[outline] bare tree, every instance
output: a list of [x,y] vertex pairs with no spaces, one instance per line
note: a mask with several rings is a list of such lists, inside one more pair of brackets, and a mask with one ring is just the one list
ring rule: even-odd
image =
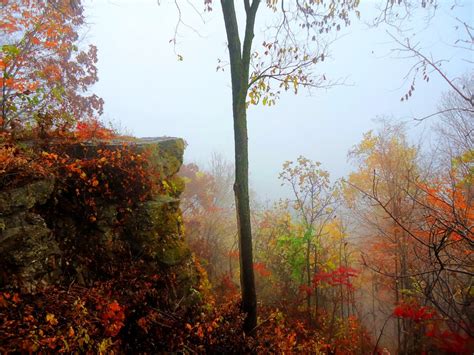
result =
[[[437,125],[437,131],[439,140],[444,142],[442,151],[447,154],[446,158],[450,161],[474,149],[474,108],[454,91],[450,91],[443,96],[439,109],[441,116],[440,122]],[[474,73],[461,78],[460,83],[466,96],[474,97]]]
[[[389,29],[387,32],[397,46],[392,51],[405,60],[411,61],[412,65],[404,78],[409,87],[405,94],[401,97],[401,101],[407,101],[414,93],[419,79],[429,83],[431,76],[437,76],[441,78],[454,95],[458,96],[455,106],[443,107],[425,117],[419,117],[415,119],[421,121],[431,117],[449,113],[454,111],[472,113],[474,109],[474,96],[471,89],[466,88],[465,79],[454,76],[447,71],[446,63],[454,59],[473,64],[474,38],[474,29],[469,21],[456,15],[454,11],[460,8],[471,6],[469,1],[452,0],[448,1],[428,0],[385,0],[379,8],[379,13],[373,21],[374,26],[388,25]],[[447,43],[447,48],[455,49],[456,57],[435,57],[428,49],[423,47],[423,43],[419,41],[413,32],[412,23],[415,18],[422,21],[428,29],[431,22],[441,9],[450,15],[451,20],[449,24],[456,32],[457,36],[451,43]],[[446,26],[445,31],[450,30]]]

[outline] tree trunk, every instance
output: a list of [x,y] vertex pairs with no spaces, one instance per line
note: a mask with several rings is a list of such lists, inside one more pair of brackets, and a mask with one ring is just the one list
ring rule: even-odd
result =
[[309,291],[311,288],[311,268],[310,261],[311,243],[309,238],[308,236],[307,244],[306,257],[306,261],[307,281],[306,279],[307,294],[306,298],[307,302],[307,311],[308,323],[310,327],[312,326],[312,322],[313,316],[312,318],[311,301],[311,294]]
[[240,274],[242,298],[242,309],[247,314],[244,326],[245,332],[250,332],[256,325],[256,314],[257,308],[253,264],[252,240],[248,185],[248,155],[247,132],[246,116],[244,107],[243,112],[238,112],[236,117],[234,116],[235,163],[236,167],[236,174],[234,188],[236,204],[238,226],[239,238],[240,260]]
[[251,47],[254,33],[255,18],[260,0],[253,0],[251,6],[248,0],[244,0],[246,15],[245,37],[243,47],[241,45],[236,15],[233,0],[221,0],[221,4],[223,13],[228,43],[231,73],[235,152],[235,178],[234,189],[236,205],[238,231],[239,235],[240,265],[240,275],[242,302],[242,309],[246,316],[243,329],[247,333],[251,333],[257,324],[257,304],[253,266],[252,239],[249,199],[248,174],[248,142],[246,108],[246,100],[248,88]]

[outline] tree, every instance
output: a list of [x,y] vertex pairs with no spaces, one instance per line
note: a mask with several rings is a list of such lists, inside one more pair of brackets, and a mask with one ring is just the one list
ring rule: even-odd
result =
[[[450,165],[454,161],[460,162],[459,158],[473,152],[474,150],[474,107],[470,106],[456,91],[451,90],[443,95],[440,105],[438,109],[441,113],[440,120],[436,128],[439,140],[443,142],[441,150],[441,154],[443,159],[442,166]],[[468,96],[474,97],[474,72],[469,75],[462,77],[459,81]]]
[[[474,38],[474,29],[468,18],[473,9],[465,9],[456,13],[457,8],[473,6],[470,1],[407,0],[385,0],[373,22],[376,27],[382,24],[388,25],[391,31],[387,32],[396,45],[394,52],[399,54],[401,58],[408,59],[413,63],[404,79],[410,85],[405,94],[401,97],[401,101],[406,101],[414,94],[417,83],[420,79],[428,83],[431,76],[437,76],[441,78],[451,91],[451,103],[457,105],[448,107],[444,105],[435,112],[424,117],[418,117],[417,120],[421,121],[434,116],[448,114],[454,112],[461,112],[472,115],[474,110],[474,97],[472,93],[472,88],[466,86],[466,79],[453,76],[447,69],[445,64],[453,60],[460,60],[473,64]],[[417,16],[422,17],[426,29],[438,12],[443,12],[449,15],[448,25],[439,32],[449,32],[449,28],[455,31],[455,38],[448,41],[445,45],[456,50],[455,55],[449,58],[443,57],[437,57],[421,44],[417,36],[417,30],[413,28],[413,23],[409,21]],[[467,74],[472,77],[472,72]],[[454,101],[453,96],[458,96]]]
[[351,174],[349,180],[351,187],[346,195],[350,205],[358,211],[369,237],[365,246],[371,256],[364,256],[364,263],[384,285],[387,294],[393,294],[386,304],[395,303],[395,310],[385,310],[389,317],[396,316],[399,352],[421,353],[424,344],[420,337],[425,336],[424,331],[417,323],[421,320],[411,314],[395,312],[408,305],[422,309],[429,307],[441,315],[438,325],[460,339],[472,337],[472,314],[470,310],[472,282],[472,236],[473,206],[470,200],[472,173],[463,163],[472,164],[472,157],[462,155],[462,163],[452,165],[450,161],[435,173],[421,167],[418,150],[407,143],[401,126],[386,126],[377,136],[369,132],[361,143],[354,148],[351,154],[359,162],[359,170]]
[[[322,39],[322,35],[341,28],[341,24],[346,26],[350,24],[349,14],[355,10],[360,0],[329,0],[325,1],[305,0],[294,2],[271,0],[265,2],[275,24],[266,28],[261,50],[254,50],[254,33],[261,0],[246,0],[239,2],[243,7],[244,13],[242,21],[244,30],[240,34],[239,29],[240,19],[237,15],[233,0],[220,0],[228,45],[231,79],[235,153],[235,176],[234,191],[236,204],[239,238],[241,277],[242,309],[247,315],[244,326],[246,332],[250,332],[256,327],[257,313],[257,305],[253,266],[252,239],[249,199],[248,174],[248,152],[247,107],[251,104],[273,105],[278,97],[281,89],[286,90],[292,89],[296,94],[299,87],[316,87],[327,86],[326,78],[323,74],[318,75],[312,71],[314,65],[324,60],[327,55],[327,44]],[[204,0],[205,10],[212,11],[214,0]]]
[[[348,180],[349,187],[346,191],[346,197],[350,206],[356,210],[361,220],[361,228],[369,237],[365,244],[370,256],[364,256],[364,262],[378,271],[382,282],[393,303],[397,304],[404,300],[405,295],[413,289],[413,283],[409,276],[414,269],[413,264],[413,255],[409,235],[399,224],[403,224],[412,228],[414,222],[415,207],[410,196],[417,196],[418,190],[415,183],[419,176],[418,159],[418,150],[407,142],[403,125],[392,125],[384,122],[381,130],[375,133],[371,131],[365,134],[362,142],[353,148],[349,155],[358,163],[358,171],[351,173]],[[399,352],[407,351],[408,343],[407,333],[409,326],[406,321],[398,320],[396,328]],[[392,309],[385,309],[386,313],[390,314]]]
[[2,20],[0,24],[0,91],[0,131],[15,134],[22,130],[37,127],[43,132],[52,128],[67,129],[73,123],[80,119],[89,118],[102,113],[103,100],[94,94],[88,95],[87,89],[98,80],[95,64],[97,60],[97,50],[95,46],[89,46],[88,50],[82,51],[78,48],[79,30],[84,24],[83,8],[78,0],[46,0],[30,1],[26,0],[12,1],[0,1],[0,12]]
[[232,203],[233,197],[232,191],[233,171],[233,166],[225,161],[219,154],[213,154],[208,169],[202,170],[195,164],[184,164],[180,170],[180,175],[183,179],[186,187],[180,199],[188,242],[192,250],[200,259],[207,272],[211,284],[216,287],[222,282],[223,277],[230,275],[227,269],[229,251],[236,242],[235,211]]
[[[305,245],[305,261],[306,283],[307,290],[311,289],[313,275],[318,273],[318,261],[321,265],[320,258],[320,239],[327,224],[334,215],[336,204],[336,188],[330,184],[329,173],[321,168],[319,162],[314,162],[302,156],[299,156],[296,163],[289,161],[285,162],[279,177],[283,185],[287,185],[291,188],[293,195],[292,206],[300,219],[303,227],[303,234],[302,239]],[[313,321],[311,306],[311,293],[307,292],[307,306],[309,325]],[[316,288],[315,301],[315,307],[316,314],[318,309],[318,294]],[[311,258],[314,257],[313,264],[311,266]]]

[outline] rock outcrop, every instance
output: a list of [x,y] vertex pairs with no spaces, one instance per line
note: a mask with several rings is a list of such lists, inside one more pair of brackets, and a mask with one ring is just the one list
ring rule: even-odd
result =
[[[148,162],[159,172],[158,179],[167,186],[166,193],[160,193],[134,206],[125,222],[118,223],[120,212],[115,204],[105,202],[98,207],[97,221],[91,226],[85,225],[61,199],[61,189],[54,179],[37,180],[8,191],[0,191],[0,287],[15,286],[32,291],[39,285],[72,282],[90,286],[95,280],[112,276],[113,271],[106,269],[110,265],[119,265],[124,255],[145,260],[147,269],[174,271],[177,275],[176,296],[183,300],[194,295],[198,276],[191,254],[184,240],[179,200],[184,184],[176,175],[182,164],[185,141],[175,138],[148,138],[128,143],[135,152],[147,151]],[[124,142],[108,142],[100,145],[94,143],[68,146],[68,154],[78,159],[93,158],[99,149],[118,149]]]
[[47,282],[54,271],[55,260],[61,254],[58,245],[41,215],[33,211],[34,207],[45,203],[52,194],[54,187],[54,179],[34,181],[24,186],[7,191],[0,192],[0,263],[2,272],[0,276],[0,284],[21,282],[29,287],[42,282]]

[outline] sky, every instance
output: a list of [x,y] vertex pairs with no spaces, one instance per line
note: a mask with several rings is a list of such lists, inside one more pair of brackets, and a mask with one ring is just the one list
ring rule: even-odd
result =
[[[183,19],[191,28],[181,27],[175,48],[170,42],[174,35],[178,14],[172,0],[135,0],[134,0],[88,0],[86,4],[86,14],[89,25],[83,40],[98,47],[99,83],[92,89],[105,100],[104,120],[109,121],[138,137],[171,136],[184,138],[188,144],[185,154],[185,161],[205,166],[213,153],[218,153],[231,162],[234,156],[230,77],[229,70],[217,72],[218,59],[227,60],[226,39],[221,10],[217,0],[213,13],[204,15],[204,21],[188,6],[183,6]],[[286,196],[287,192],[279,185],[278,174],[284,161],[297,159],[299,155],[321,162],[323,168],[329,171],[334,180],[347,175],[353,168],[347,158],[348,151],[361,140],[364,132],[376,128],[375,118],[385,116],[397,121],[406,121],[410,136],[415,140],[434,120],[418,123],[412,118],[425,116],[435,111],[442,94],[449,89],[445,81],[433,73],[429,83],[419,81],[411,99],[405,102],[399,101],[410,85],[404,78],[414,63],[411,58],[403,58],[392,50],[397,47],[388,34],[396,31],[389,27],[372,28],[366,24],[376,15],[375,7],[380,1],[361,1],[361,21],[354,19],[350,27],[341,31],[340,38],[330,46],[330,57],[318,70],[334,80],[344,78],[347,85],[307,92],[301,89],[297,96],[290,92],[283,93],[274,107],[252,106],[248,112],[250,184],[261,201],[273,200]],[[460,6],[450,10],[451,0],[441,0],[441,5],[427,27],[426,12],[417,11],[409,24],[407,35],[411,37],[412,43],[420,43],[423,52],[437,58],[450,59],[442,65],[449,78],[456,78],[472,69],[472,56],[466,59],[466,52],[452,46],[460,30],[455,28],[455,16],[472,24],[474,17],[474,2],[467,0]],[[262,41],[260,28],[271,20],[272,13],[263,10],[257,22],[255,44]],[[200,10],[203,0],[188,0]],[[177,54],[182,54],[184,61],[177,61]]]

